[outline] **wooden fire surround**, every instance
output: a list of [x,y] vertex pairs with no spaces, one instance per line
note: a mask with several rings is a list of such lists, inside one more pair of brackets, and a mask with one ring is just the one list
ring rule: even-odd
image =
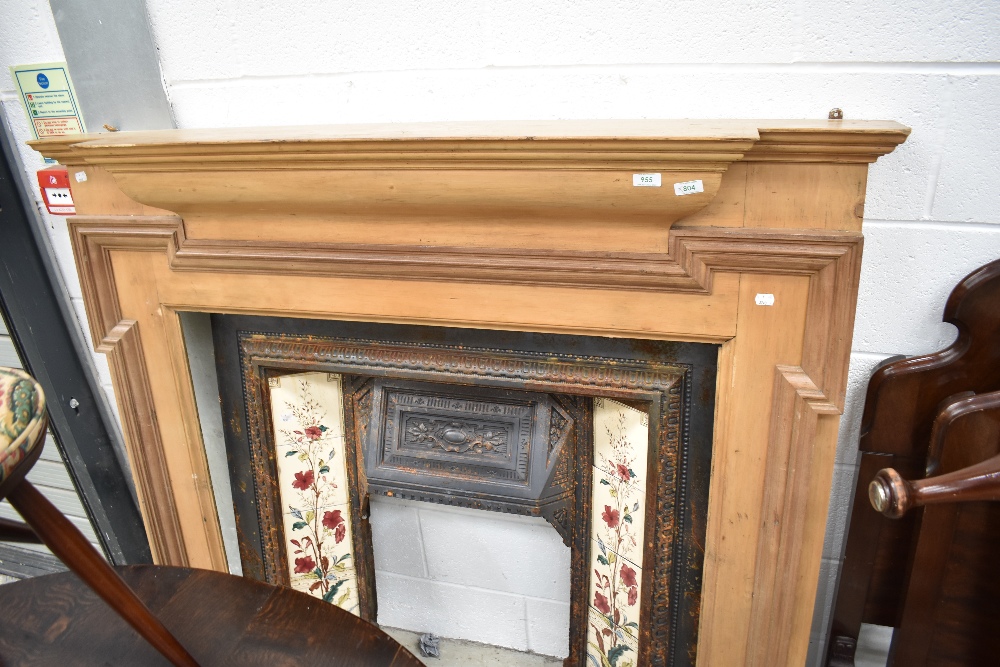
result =
[[[108,354],[143,514],[156,562],[225,570],[226,564],[178,312],[198,311],[615,336],[721,343],[698,655],[698,665],[801,665],[805,659],[821,555],[838,424],[844,398],[862,248],[861,226],[868,165],[903,142],[910,130],[890,121],[555,121],[532,123],[487,123],[172,131],[93,135],[43,140],[32,145],[70,168],[78,212],[69,224],[96,350]],[[632,174],[660,173],[663,187],[634,187]],[[673,183],[701,180],[705,192],[677,196]],[[756,295],[774,295],[774,305],[756,305]]]

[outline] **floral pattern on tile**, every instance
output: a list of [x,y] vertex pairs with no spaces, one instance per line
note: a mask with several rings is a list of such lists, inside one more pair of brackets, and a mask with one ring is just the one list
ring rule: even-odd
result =
[[595,667],[624,667],[635,664],[638,647],[645,506],[645,483],[648,448],[648,414],[613,400],[598,398],[594,400],[595,465],[593,470],[591,570],[590,583],[590,626],[588,632],[588,657]]
[[352,531],[348,501],[341,382],[340,375],[324,373],[305,373],[268,379],[276,448],[279,492],[283,513],[287,556],[292,587],[359,615],[357,578],[354,566]]
[[[357,586],[357,575],[353,565],[352,546],[348,505],[323,507],[315,510],[289,512],[283,515],[291,584],[292,588],[321,598],[355,614],[360,613]],[[313,538],[318,530],[326,536],[318,539]]]
[[591,607],[588,616],[588,662],[594,667],[634,667],[638,660],[638,644],[636,630],[629,632],[622,628],[614,626],[606,616],[601,614]]

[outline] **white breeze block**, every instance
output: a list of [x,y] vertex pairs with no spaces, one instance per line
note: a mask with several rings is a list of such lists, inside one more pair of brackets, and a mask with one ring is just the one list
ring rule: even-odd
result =
[[[832,607],[836,593],[841,566],[841,562],[829,560],[824,558],[821,562],[811,631],[811,635],[817,639],[821,647],[825,647],[825,641],[832,615]],[[821,663],[815,666],[820,667]],[[807,665],[811,664],[807,661]]]
[[567,656],[569,652],[570,608],[569,603],[551,601],[534,598],[526,598],[528,648],[531,652],[563,658]]
[[865,242],[858,307],[852,349],[863,352],[913,355],[938,351],[951,343],[957,334],[953,326],[941,322],[945,301],[957,282],[979,266],[1000,258],[1000,226],[985,225],[867,222],[864,226]]
[[370,499],[372,538],[375,570],[421,578],[427,577],[418,516],[415,503],[373,495]]
[[[1000,136],[995,106],[1000,98],[1000,75],[954,78],[950,86],[947,130],[943,142],[940,175],[936,184],[930,218],[936,220],[1000,223],[1000,177],[996,165],[1000,157]],[[993,2],[994,15],[1000,18],[1000,4]],[[1000,37],[991,41],[1000,46]]]
[[808,62],[839,61],[852,63],[869,62],[944,62],[995,61],[1000,59],[1000,12],[995,0],[884,0],[878,3],[867,0],[844,0],[835,3],[815,1],[800,4],[803,12],[801,34],[789,36],[801,42],[801,59]]
[[426,503],[419,511],[428,570],[430,579],[569,603],[570,596],[570,549],[564,545],[556,530],[541,518],[531,518],[463,508],[447,508]]
[[29,64],[65,60],[49,3],[45,0],[19,0],[15,2],[0,2],[0,65],[3,69],[0,79],[0,91],[11,91],[15,88],[7,69],[9,65]]
[[526,629],[524,597],[415,578],[376,571],[379,625],[404,629],[422,633],[431,632],[441,636],[497,645],[524,651],[528,649]]
[[363,3],[303,3],[291,14],[282,3],[223,1],[211,3],[184,3],[183,12],[170,0],[148,0],[146,4],[167,81],[343,72],[572,65],[614,63],[759,62],[790,62],[795,58],[796,40],[775,37],[797,35],[798,20],[793,7],[778,3],[748,3],[732,0],[717,5],[709,12],[701,0],[679,0],[669,3],[608,3],[601,0],[556,0],[552,2],[436,2],[416,3],[375,0]]
[[305,4],[291,15],[281,3],[223,1],[212,3],[187,3],[182,12],[169,0],[150,0],[146,3],[167,82],[244,77],[344,72],[501,67],[545,67],[596,64],[760,63],[889,61],[896,62],[991,61],[1000,57],[998,13],[992,0],[931,2],[918,0],[872,3],[851,0],[847,5],[818,2],[761,4],[730,0],[708,6],[698,0],[679,0],[669,3],[609,3],[598,0],[565,0],[544,3],[528,2],[403,3],[381,0],[363,3]]

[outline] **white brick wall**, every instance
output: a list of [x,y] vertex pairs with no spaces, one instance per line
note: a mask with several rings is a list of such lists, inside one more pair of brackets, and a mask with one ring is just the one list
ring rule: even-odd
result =
[[384,625],[495,644],[547,655],[566,656],[568,652],[570,581],[570,551],[552,527],[542,519],[516,516],[380,497],[372,499],[373,544],[377,577],[378,619]]
[[[852,364],[849,403],[838,451],[829,528],[814,627],[814,651],[819,654],[842,551],[843,523],[855,469],[857,423],[869,370],[884,356],[935,351],[951,340],[954,329],[939,322],[944,302],[955,280],[1000,254],[1000,191],[995,161],[1000,152],[995,109],[1000,99],[1000,7],[995,0],[903,0],[781,3],[683,0],[661,4],[572,0],[537,2],[470,1],[281,3],[262,0],[146,0],[168,93],[181,128],[345,122],[526,118],[728,117],[823,118],[830,107],[841,106],[849,118],[895,119],[914,128],[909,142],[871,168],[865,221],[866,247]],[[531,619],[551,617],[538,596],[514,600],[517,594],[450,573],[414,569],[417,556],[401,541],[392,564],[381,562],[379,585],[443,596],[460,590],[447,627],[463,634],[488,589],[507,596],[495,612],[506,619],[529,618],[530,631],[515,621],[497,643],[529,648],[536,633],[557,634],[561,629]],[[61,58],[46,2],[28,0],[0,7],[0,64]],[[410,522],[439,510],[378,504],[378,521]],[[418,555],[452,553],[442,544],[423,543]],[[10,82],[0,83],[0,101],[11,112]],[[506,564],[516,557],[500,543],[497,558]],[[71,263],[64,240],[56,243],[65,267]],[[414,606],[411,618],[421,620],[427,609]],[[49,232],[57,239],[62,232],[55,220]]]

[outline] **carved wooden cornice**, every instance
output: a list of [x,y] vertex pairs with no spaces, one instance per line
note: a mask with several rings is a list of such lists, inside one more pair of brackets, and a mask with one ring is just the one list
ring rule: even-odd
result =
[[910,129],[896,123],[888,123],[861,121],[831,121],[824,123],[805,121],[768,121],[758,121],[759,138],[742,160],[753,162],[814,162],[846,164],[851,163],[873,163],[880,157],[889,153],[906,140]]
[[[324,127],[132,132],[47,139],[31,143],[41,153],[70,166],[95,165],[112,173],[120,188],[136,201],[193,219],[215,216],[258,218],[262,215],[313,218],[476,220],[610,220],[665,225],[703,209],[717,194],[723,173],[736,161],[867,163],[886,153],[905,140],[909,129],[891,122],[717,121],[643,121],[562,121],[334,126]],[[656,173],[663,179],[661,187],[632,187],[635,173]],[[704,191],[677,196],[672,184],[699,180]]]
[[289,275],[331,276],[610,289],[711,293],[712,272],[720,270],[809,275],[861,244],[861,233],[844,232],[763,230],[689,227],[671,230],[668,253],[622,253],[562,250],[536,251],[496,248],[222,241],[187,238],[183,221],[176,216],[77,216],[69,223],[78,236],[104,244],[164,248],[172,270]]

